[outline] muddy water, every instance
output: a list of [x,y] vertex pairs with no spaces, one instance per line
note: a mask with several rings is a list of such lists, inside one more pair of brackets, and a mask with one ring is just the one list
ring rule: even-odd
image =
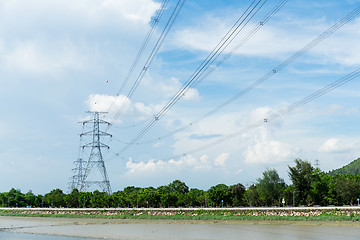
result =
[[75,237],[77,238],[71,237],[56,236],[42,235],[30,234],[18,233],[0,232],[0,239],[3,240],[81,240],[81,239],[85,240],[89,238],[81,238]]
[[[78,237],[105,239],[142,239],[146,240],[165,239],[174,239],[178,240],[193,239],[224,239],[283,240],[302,239],[317,240],[337,240],[342,239],[346,240],[360,240],[360,223],[347,223],[299,222],[209,222],[187,221],[178,221],[114,220],[54,219],[37,219],[15,218],[0,218],[0,226],[3,230],[0,234],[0,239],[19,240],[41,240],[45,239],[54,240],[82,240]],[[44,236],[43,234],[57,235],[57,237]]]

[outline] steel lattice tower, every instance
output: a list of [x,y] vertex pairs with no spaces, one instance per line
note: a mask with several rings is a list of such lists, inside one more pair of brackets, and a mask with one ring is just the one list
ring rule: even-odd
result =
[[[85,192],[92,185],[98,185],[102,191],[111,194],[111,188],[103,157],[101,150],[103,148],[109,149],[109,146],[101,142],[101,138],[105,136],[112,137],[112,135],[100,130],[100,126],[104,124],[109,125],[111,124],[99,118],[99,115],[104,113],[102,112],[88,112],[93,114],[93,119],[82,122],[83,126],[90,124],[92,124],[92,130],[87,132],[80,133],[80,141],[82,144],[82,138],[88,136],[92,139],[92,141],[83,145],[80,144],[81,153],[78,159],[74,162],[75,166],[73,170],[74,174],[72,178],[72,182],[70,184],[70,190],[76,188],[81,192]],[[96,179],[91,178],[90,174],[100,174],[102,179],[99,179],[100,177]],[[86,156],[86,160],[84,160],[84,156]],[[93,168],[97,168],[98,172]],[[85,154],[86,151],[88,155]]]

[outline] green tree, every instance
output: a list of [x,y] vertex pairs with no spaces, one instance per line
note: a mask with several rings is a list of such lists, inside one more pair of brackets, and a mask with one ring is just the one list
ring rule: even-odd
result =
[[157,189],[160,195],[160,206],[163,207],[175,207],[177,203],[178,200],[177,195],[174,190],[174,188],[171,189],[168,184],[167,186],[166,186],[159,186]]
[[246,202],[248,206],[258,206],[259,202],[259,197],[257,189],[255,185],[251,185],[245,192],[245,196],[244,197]]
[[187,193],[186,194],[186,206],[189,207],[198,207],[205,206],[205,194],[206,194],[204,190],[201,190],[194,188]]
[[0,193],[0,206],[2,207],[6,207],[8,205],[8,201],[7,196],[5,193]]
[[310,205],[313,203],[311,197],[311,185],[313,181],[314,176],[313,178],[314,169],[308,161],[304,161],[300,159],[295,159],[295,162],[296,166],[292,167],[288,166],[289,170],[289,176],[293,184],[295,191],[295,204],[298,205],[298,204],[303,205],[305,204]]
[[49,193],[45,194],[44,199],[44,204],[45,202],[46,206],[55,207],[60,207],[65,206],[65,198],[64,200],[65,195],[61,189],[54,189]]
[[140,196],[139,196],[141,189],[142,188],[131,186],[124,188],[125,200],[126,207],[136,207],[141,205],[138,205],[139,200],[138,202]]
[[287,205],[291,205],[292,206],[294,205],[295,195],[295,189],[293,185],[290,185],[286,187],[283,192],[283,197],[285,201],[286,206]]
[[64,199],[66,203],[66,206],[69,207],[74,208],[78,208],[79,206],[79,193],[78,189],[74,188],[70,194],[66,195]]
[[282,194],[286,186],[284,179],[280,178],[276,170],[274,169],[270,169],[263,172],[263,176],[262,178],[258,178],[257,181],[256,188],[259,195],[259,200],[262,204],[263,205],[269,206],[280,205],[281,201],[280,200]]
[[229,187],[229,189],[231,193],[232,202],[232,206],[240,206],[244,205],[245,202],[244,201],[245,187],[240,183],[233,185]]
[[26,193],[24,197],[25,202],[27,206],[32,206],[30,207],[36,206],[36,197],[33,193],[29,191],[29,192]]
[[178,199],[176,194],[171,192],[165,192],[167,193],[162,193],[160,197],[161,206],[164,207],[177,207],[177,203]]
[[160,195],[160,205],[164,207],[173,207],[186,206],[186,205],[188,201],[188,196],[186,195],[189,191],[189,189],[187,185],[183,182],[179,180],[174,180],[174,181],[166,186],[161,186],[157,188],[158,191]]
[[13,187],[7,194],[6,196],[8,201],[8,206],[11,207],[25,207],[26,205],[25,199],[25,195],[18,190],[15,190]]
[[91,192],[79,192],[78,198],[79,206],[79,207],[83,208],[87,208],[91,207],[91,203],[90,201],[92,198],[93,193]]
[[110,199],[109,195],[105,192],[101,192],[97,190],[95,190],[92,195],[90,201],[91,207],[98,208],[102,208],[109,207],[110,205]]
[[353,205],[357,198],[360,194],[360,184],[356,181],[356,177],[355,177],[348,175],[337,175],[335,178],[334,190],[335,190],[338,203],[338,204],[342,205],[346,204],[347,206],[348,204]]
[[231,191],[230,191],[228,186],[224,184],[219,184],[217,185],[212,187],[207,191],[207,195],[208,195],[210,201],[210,205],[217,206],[223,206],[221,205],[227,206],[231,205]]
[[183,182],[179,180],[174,180],[173,182],[168,185],[170,191],[177,194],[186,194],[189,190],[188,186]]
[[160,194],[156,189],[152,187],[147,187],[149,188],[145,188],[140,191],[139,192],[138,203],[140,207],[159,207],[160,205]]
[[122,191],[118,191],[114,193],[111,196],[111,207],[127,207],[126,198],[125,193]]
[[317,169],[315,169],[313,173],[313,180],[311,184],[311,197],[315,205],[320,205],[325,206],[331,204],[335,204],[335,201],[333,192],[331,187],[333,182],[333,177],[330,175],[323,172],[321,172]]

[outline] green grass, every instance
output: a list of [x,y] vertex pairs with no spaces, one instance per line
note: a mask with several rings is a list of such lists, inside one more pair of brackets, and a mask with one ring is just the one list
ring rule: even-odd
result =
[[110,215],[105,215],[100,212],[99,214],[43,214],[39,213],[29,214],[13,211],[5,211],[0,211],[0,216],[36,217],[75,218],[88,218],[111,219],[144,219],[155,220],[159,219],[174,220],[216,220],[253,221],[360,221],[360,215],[354,214],[347,215],[340,212],[325,212],[318,216],[266,216],[265,215],[253,216],[246,215],[246,212],[241,212],[245,215],[233,215],[239,212],[213,211],[194,211],[195,216],[189,215],[183,215],[183,212],[179,212],[174,215],[150,215],[147,211],[141,212],[131,211],[123,212],[125,211],[117,212],[120,214]]

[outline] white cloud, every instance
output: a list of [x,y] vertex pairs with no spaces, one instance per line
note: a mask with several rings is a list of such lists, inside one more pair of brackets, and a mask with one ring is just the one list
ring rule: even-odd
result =
[[[310,20],[293,19],[292,21],[286,18],[286,23],[282,22],[272,22],[266,25],[259,31],[235,53],[238,54],[253,57],[261,57],[273,59],[284,58],[300,50],[307,44],[334,24],[333,22],[326,22],[323,18],[309,21]],[[357,44],[360,34],[356,29],[360,29],[360,18],[350,22],[316,47],[306,54],[315,58],[310,61],[322,64],[335,63],[339,63],[350,66],[360,64],[360,56],[356,53],[360,51],[360,46]],[[178,31],[175,36],[175,41],[177,46],[185,49],[198,50],[209,52],[212,51],[216,44],[221,39],[209,38],[209,36],[222,36],[230,27],[230,19],[221,19],[211,16],[207,16],[207,20],[202,22],[198,25],[194,25]],[[240,34],[225,52],[230,52],[243,36],[245,34]],[[243,31],[245,33],[254,28],[254,25],[250,23]],[[297,28],[297,32],[292,30]]]
[[159,160],[153,160],[153,159],[146,161],[135,162],[130,158],[126,165],[126,169],[128,169],[128,174],[154,173],[162,173],[177,172],[185,170],[196,171],[208,170],[213,167],[210,162],[207,155],[203,155],[198,159],[190,155],[186,155],[188,156],[184,156],[177,160],[171,159],[167,161]]
[[260,133],[254,137],[254,143],[247,147],[244,153],[246,163],[276,163],[286,161],[292,158],[295,158],[299,150],[297,147],[290,145],[292,144],[284,143],[279,141],[273,140],[271,135],[270,135],[269,131],[262,127],[260,129]]
[[[175,34],[174,40],[176,44],[180,47],[187,49],[199,50],[206,51],[211,51],[217,43],[226,32],[228,30],[227,21],[223,19],[216,18],[212,16],[205,16],[206,19],[203,21],[199,21],[200,25],[188,27],[182,30],[178,30]],[[212,35],[214,37],[208,37]]]
[[[360,47],[357,43],[360,36],[358,29],[360,28],[360,17],[347,24],[341,29],[331,37],[318,47],[313,50],[320,59],[327,59],[322,63],[326,64],[331,63],[340,63],[343,65],[347,65],[352,66],[360,64],[360,57],[357,53],[360,51]],[[351,48],[348,47],[351,46]]]
[[350,144],[341,143],[339,139],[335,138],[331,138],[327,140],[318,148],[319,153],[320,152],[329,153],[342,153],[350,151],[355,147],[354,144],[356,143]]
[[[183,85],[177,78],[172,77],[169,80],[162,82],[159,83],[157,88],[156,89],[160,90],[160,91],[163,96],[170,97],[177,93],[179,89],[181,89]],[[198,90],[194,88],[189,88],[184,94],[182,97],[182,99],[187,100],[199,100],[200,98]]]
[[[284,31],[284,27],[276,26],[274,27],[270,25],[269,26],[265,26],[248,41],[236,52],[239,54],[248,56],[267,57],[271,58],[278,57],[293,51],[307,39],[307,35],[300,35],[300,32],[289,34],[290,29]],[[211,52],[223,35],[230,29],[233,19],[221,19],[211,16],[207,16],[207,21],[201,21],[200,25],[194,25],[178,31],[175,38],[178,46],[186,49],[199,50]],[[239,34],[225,51],[226,52],[230,52],[235,46],[242,39],[245,34]],[[243,29],[241,33],[247,33],[256,26],[250,23],[247,28]],[[217,37],[208,37],[211,36],[219,36]]]
[[228,153],[223,153],[220,155],[216,158],[215,157],[214,165],[217,166],[224,167],[225,165],[226,160],[229,158],[230,154]]
[[125,96],[123,95],[115,96],[96,94],[91,94],[86,101],[86,105],[89,107],[90,111],[108,112],[107,117],[109,118],[113,118],[121,107],[122,107],[124,102],[126,102],[125,108],[120,116],[119,115],[116,121],[121,122],[122,119],[131,117],[136,120],[143,120],[150,117],[155,114],[158,110],[160,106],[155,106],[145,105],[144,103],[138,102],[134,103]]
[[33,40],[35,41],[31,41],[19,42],[12,48],[3,53],[3,59],[8,68],[12,70],[20,70],[29,73],[33,73],[37,74],[42,73],[55,75],[67,69],[83,69],[87,66],[89,61],[86,57],[86,54],[80,52],[75,45],[68,41],[64,41],[56,43],[50,43],[46,41]]
[[[14,72],[19,70],[31,74],[51,74],[56,76],[60,73],[69,70],[81,70],[92,69],[96,67],[102,68],[104,60],[108,60],[109,56],[101,41],[105,42],[116,53],[119,46],[127,44],[122,36],[126,35],[128,39],[133,39],[137,42],[148,25],[152,17],[161,4],[150,0],[124,0],[120,1],[112,0],[88,1],[84,0],[74,1],[67,0],[61,1],[51,1],[41,0],[25,1],[15,0],[13,1],[0,1],[0,21],[4,23],[0,29],[0,63]],[[123,57],[133,52],[127,53],[126,49],[121,51]]]
[[[140,21],[144,23],[148,23],[150,19],[153,15],[156,10],[160,8],[160,3],[155,2],[151,0],[135,0],[127,1],[121,0],[123,1],[113,0],[105,0],[101,5],[101,10],[104,11],[104,14],[109,13],[113,13],[111,15],[115,17],[120,14],[125,18],[129,20],[136,21]],[[88,1],[85,2],[88,4]]]
[[184,100],[198,100],[200,98],[198,90],[193,88],[189,88],[186,92],[183,97]]
[[122,1],[112,0],[90,1],[84,0],[72,1],[70,0],[56,1],[36,0],[28,1],[15,0],[11,1],[0,1],[0,7],[2,16],[15,19],[21,16],[29,21],[24,25],[31,23],[41,23],[42,26],[47,24],[42,21],[47,20],[51,22],[56,21],[61,21],[61,16],[63,22],[68,23],[72,21],[66,21],[70,18],[78,20],[71,23],[77,24],[80,22],[84,24],[92,23],[93,26],[97,26],[101,23],[116,20],[117,24],[122,24],[120,20],[139,21],[143,23],[148,23],[156,10],[160,8],[160,4],[151,0],[120,0]]
[[[239,133],[238,137],[237,135],[227,141],[225,149],[220,149],[224,152],[225,151],[230,153],[239,151],[239,141],[241,141],[241,149],[249,144],[253,144],[252,141],[253,132],[247,133],[250,131],[249,126],[250,126],[261,121],[271,112],[271,108],[267,107],[261,107],[253,110],[245,109],[241,111],[236,111],[212,115],[204,119],[199,123],[192,125],[185,131],[178,132],[174,136],[175,143],[172,145],[174,154],[179,154],[206,146],[214,142],[215,141],[233,134],[238,131]],[[203,150],[201,150],[213,157],[218,156],[219,152],[217,147],[212,148],[210,147]],[[270,127],[266,130],[270,132],[274,129],[281,127],[281,120],[278,120],[271,123]],[[189,120],[182,120],[185,126],[189,126]],[[222,158],[219,156],[219,165],[220,167]],[[240,133],[241,129],[244,131],[242,135]],[[225,158],[225,154],[221,156]]]

